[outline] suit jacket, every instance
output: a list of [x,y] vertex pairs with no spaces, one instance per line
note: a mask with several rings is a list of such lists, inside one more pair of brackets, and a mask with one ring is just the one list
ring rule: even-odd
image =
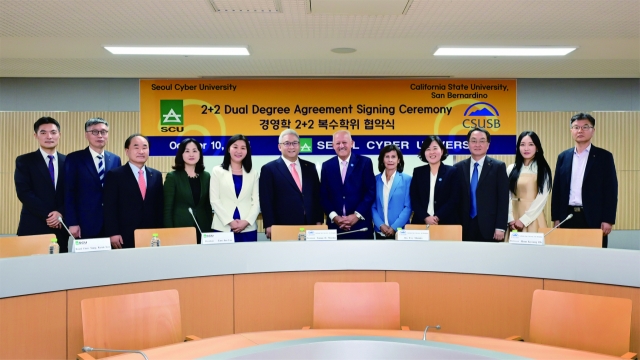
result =
[[[94,238],[102,235],[104,214],[103,209],[103,188],[91,153],[88,147],[83,150],[76,151],[67,155],[64,168],[66,185],[65,190],[65,220],[67,227],[80,225],[82,238]],[[121,161],[120,157],[108,151],[103,151],[104,158],[105,174],[114,168],[121,166]]]
[[193,199],[193,195],[188,176],[184,170],[180,170],[167,173],[163,187],[164,193],[164,226],[168,228],[179,227],[193,227],[197,228],[192,216],[189,212],[189,208],[191,208],[198,222],[198,224],[203,232],[211,232],[212,211],[209,193],[211,175],[205,171],[200,174],[198,178],[200,185],[200,195],[197,207]]
[[58,211],[64,216],[64,198],[65,178],[63,172],[66,156],[57,152],[58,170],[57,186],[54,186],[50,176],[47,163],[44,159],[39,149],[34,152],[17,156],[14,177],[17,195],[22,204],[17,234],[19,236],[46,234],[52,233],[56,235],[61,252],[67,252],[67,240],[69,236],[64,228],[58,229],[50,228],[46,223],[49,212]]
[[264,165],[261,170],[259,182],[259,193],[260,207],[262,212],[264,227],[267,228],[273,225],[314,225],[324,220],[320,203],[320,183],[315,164],[299,158],[301,170],[302,184],[302,191],[300,191],[292,176],[290,171],[283,159],[279,158]]
[[139,187],[137,178],[132,171],[128,162],[123,165],[108,172],[105,177],[104,194],[104,214],[105,236],[121,235],[123,240],[123,248],[135,248],[134,232],[136,229],[163,228],[163,189],[162,176],[159,171],[145,166],[147,181],[146,195],[143,200]]
[[[483,238],[487,240],[492,239],[496,229],[501,229],[508,230],[508,205],[509,197],[508,180],[505,163],[486,155],[481,172],[476,193],[477,205],[477,216],[480,232]],[[459,217],[463,226],[468,228],[471,219],[469,215],[470,209],[470,179],[471,175],[470,168],[471,160],[470,158],[453,165],[457,170],[461,184],[460,188]]]
[[231,169],[226,170],[220,166],[215,166],[212,171],[212,178],[210,186],[211,204],[215,212],[213,223],[213,229],[226,232],[231,231],[229,223],[234,220],[233,216],[236,208],[238,209],[241,219],[250,223],[243,232],[245,232],[257,230],[256,220],[260,212],[259,180],[260,176],[258,169],[253,169],[248,174],[243,167],[242,184],[242,189],[237,197]]
[[[615,225],[618,196],[618,183],[613,156],[610,152],[592,145],[590,151],[585,170],[582,187],[582,198],[585,218],[590,228],[600,228],[603,221]],[[564,220],[568,214],[569,197],[574,147],[562,152],[558,157],[553,185],[551,214],[553,220]]]
[[329,214],[334,211],[342,217],[344,205],[347,216],[357,211],[366,220],[359,220],[350,230],[355,230],[367,227],[368,231],[355,233],[339,238],[344,239],[373,239],[371,208],[375,200],[375,178],[371,159],[357,154],[352,153],[349,162],[344,185],[342,181],[339,159],[336,155],[323,163],[321,173],[321,197],[322,205],[327,216],[327,222],[329,229],[338,229],[337,225],[330,220]]
[[430,165],[421,166],[414,169],[413,178],[411,182],[411,202],[414,213],[412,220],[412,224],[425,224],[425,218],[429,216],[438,216],[440,225],[447,225],[460,224],[456,208],[458,203],[460,185],[458,173],[456,168],[452,166],[441,164],[438,170],[434,192],[434,214],[429,214],[427,211],[430,199],[431,174]]
[[[411,176],[400,172],[396,172],[389,194],[388,202],[387,217],[391,228],[395,230],[399,228],[404,228],[409,221],[412,212],[410,196],[410,185],[412,180]],[[376,175],[376,198],[372,207],[372,215],[375,231],[380,231],[380,227],[384,222],[384,198],[383,194],[384,184],[382,178],[385,174],[383,173]]]

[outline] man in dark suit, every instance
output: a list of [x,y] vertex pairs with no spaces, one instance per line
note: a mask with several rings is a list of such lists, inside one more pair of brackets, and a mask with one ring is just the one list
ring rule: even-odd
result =
[[104,194],[104,221],[105,235],[110,237],[112,248],[116,249],[123,248],[135,248],[134,232],[136,229],[157,228],[163,228],[163,189],[162,176],[159,171],[145,166],[149,156],[149,144],[147,138],[140,134],[132,134],[125,142],[125,152],[130,160],[127,164],[109,171],[105,177]]
[[606,248],[608,244],[608,236],[615,222],[618,197],[618,181],[613,157],[610,152],[592,145],[591,140],[595,130],[595,120],[590,114],[580,113],[573,116],[570,121],[572,136],[575,142],[575,147],[564,151],[558,156],[552,194],[552,219],[555,227],[569,215],[574,216],[563,224],[562,228],[600,228],[603,233],[602,247]]
[[77,238],[94,238],[104,236],[103,221],[104,217],[103,208],[103,192],[104,178],[107,172],[121,165],[121,160],[119,156],[105,150],[109,135],[109,125],[103,118],[92,118],[85,122],[85,138],[89,141],[89,146],[83,150],[76,151],[67,155],[65,166],[65,222],[73,236]]
[[320,183],[315,164],[299,158],[300,146],[299,135],[293,130],[287,129],[280,134],[278,147],[282,154],[281,157],[264,165],[261,170],[259,181],[259,194],[260,204],[266,236],[271,238],[271,225],[318,225],[323,223],[323,215],[319,197],[320,189]]
[[455,164],[461,184],[459,214],[463,229],[463,241],[483,241],[487,242],[498,241],[504,241],[505,231],[508,227],[508,206],[509,197],[508,180],[505,164],[499,160],[486,156],[490,143],[491,137],[488,131],[482,128],[474,128],[469,131],[467,135],[469,149],[471,154],[470,158]]
[[352,154],[353,141],[349,132],[342,130],[333,134],[333,147],[337,155],[323,163],[321,173],[321,197],[322,205],[327,216],[327,223],[330,229],[339,229],[338,233],[367,228],[366,231],[356,232],[339,237],[339,239],[373,239],[372,212],[372,207],[376,194],[375,178],[371,159],[357,154]]
[[39,149],[34,152],[21,155],[16,158],[16,166],[14,176],[17,196],[22,203],[17,236],[48,234],[52,233],[56,235],[61,252],[67,252],[68,235],[58,219],[62,217],[64,212],[64,190],[65,184],[64,173],[60,171],[64,168],[66,156],[56,151],[60,136],[60,124],[54,119],[50,117],[43,117],[34,122],[34,137],[38,140]]

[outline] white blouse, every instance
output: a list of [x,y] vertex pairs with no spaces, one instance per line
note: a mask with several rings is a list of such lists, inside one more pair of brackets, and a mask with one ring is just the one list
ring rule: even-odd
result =
[[434,174],[430,172],[430,189],[429,202],[427,212],[430,216],[434,216],[434,211],[435,213],[434,206],[434,191],[436,183],[437,178],[437,174],[438,173]]
[[[525,227],[529,226],[534,220],[538,218],[544,209],[549,195],[550,190],[548,184],[545,182],[542,193],[538,193],[528,210],[518,219],[523,223]],[[529,166],[522,165],[520,174],[533,174],[537,175],[538,171],[537,162],[533,161]],[[516,195],[509,191],[509,206],[508,221],[510,222],[514,221],[513,212],[512,198],[516,198]],[[516,164],[512,164],[507,167],[507,175],[509,176],[515,165]]]

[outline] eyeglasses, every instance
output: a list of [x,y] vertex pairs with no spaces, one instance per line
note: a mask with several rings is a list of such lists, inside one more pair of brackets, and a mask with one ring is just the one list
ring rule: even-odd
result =
[[108,130],[99,130],[101,131],[95,130],[86,131],[86,132],[89,133],[90,133],[95,136],[96,136],[100,135],[105,136],[108,134]]
[[587,131],[594,128],[593,126],[587,125],[580,126],[576,125],[572,126],[571,125],[571,129],[575,131],[579,131],[581,128],[583,131]]
[[301,143],[299,142],[284,142],[279,144],[283,145],[285,147],[296,147]]

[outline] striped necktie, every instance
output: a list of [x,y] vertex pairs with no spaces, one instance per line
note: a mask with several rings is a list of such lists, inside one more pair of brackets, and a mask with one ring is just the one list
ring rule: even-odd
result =
[[104,186],[104,181],[105,169],[102,155],[97,155],[98,161],[99,159],[98,166],[98,173],[100,181],[102,186]]

